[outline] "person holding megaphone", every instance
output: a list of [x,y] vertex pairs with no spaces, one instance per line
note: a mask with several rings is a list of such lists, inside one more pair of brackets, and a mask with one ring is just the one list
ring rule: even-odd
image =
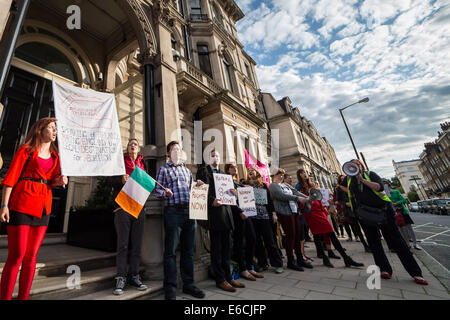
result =
[[365,233],[376,264],[381,269],[381,278],[390,280],[393,270],[386,256],[379,236],[378,229],[381,230],[386,241],[395,251],[404,267],[416,283],[426,285],[429,283],[422,278],[422,272],[395,224],[395,214],[391,201],[384,192],[382,179],[373,171],[366,171],[363,163],[358,159],[354,159],[343,165],[343,169],[347,176],[341,183],[348,195],[351,205],[351,209],[357,216]]

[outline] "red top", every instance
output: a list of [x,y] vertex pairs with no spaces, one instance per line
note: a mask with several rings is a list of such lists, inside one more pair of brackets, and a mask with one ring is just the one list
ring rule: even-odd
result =
[[142,155],[138,155],[138,157],[133,162],[133,160],[129,155],[127,152],[125,155],[124,153],[124,158],[125,164],[126,174],[131,175],[131,174],[135,168],[137,166],[143,170],[145,171],[143,161],[143,157]]
[[45,184],[38,182],[26,180],[19,180],[21,173],[23,177],[50,180],[57,179],[60,175],[60,166],[59,157],[57,153],[52,152],[53,164],[48,172],[44,172],[39,165],[38,156],[38,152],[35,150],[32,155],[22,173],[22,170],[29,156],[29,151],[28,146],[22,146],[15,154],[8,171],[1,185],[13,187],[8,205],[10,210],[16,211],[40,218],[41,219],[44,209],[47,215],[51,212],[52,202],[52,189],[50,185]]
[[305,219],[307,224],[313,234],[323,234],[327,233],[334,232],[333,228],[330,223],[327,216],[329,215],[327,210],[324,206],[321,201],[316,200],[311,203],[311,208],[310,212],[301,211]]
[[[340,203],[338,202],[337,197],[337,193],[336,191],[333,195],[333,202],[335,203],[336,209],[338,212],[342,210],[342,207]],[[336,203],[337,201],[337,205]]]
[[48,159],[44,159],[40,157],[38,157],[38,163],[43,172],[46,173],[52,168],[53,164],[53,158],[51,155]]

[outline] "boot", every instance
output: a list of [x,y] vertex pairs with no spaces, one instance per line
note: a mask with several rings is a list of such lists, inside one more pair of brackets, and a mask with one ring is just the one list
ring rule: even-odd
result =
[[336,255],[335,254],[332,250],[328,250],[328,257],[334,259],[340,259],[340,257]]
[[304,269],[298,265],[297,264],[295,261],[293,257],[288,257],[287,268],[298,271],[304,271]]
[[325,255],[323,255],[323,264],[328,267],[333,268],[334,268],[334,265],[330,262],[329,258]]
[[356,262],[349,256],[345,256],[344,258],[344,262],[346,267],[352,267],[350,266],[361,267],[365,265],[362,263]]
[[307,261],[304,260],[303,257],[297,257],[297,265],[301,267],[306,268],[312,269],[313,267],[311,263]]

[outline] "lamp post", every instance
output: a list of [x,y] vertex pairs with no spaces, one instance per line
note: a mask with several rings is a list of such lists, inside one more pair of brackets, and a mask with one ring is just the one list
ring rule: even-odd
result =
[[369,98],[367,97],[365,98],[347,106],[343,108],[340,108],[339,111],[342,118],[348,134],[353,147],[354,151],[356,155],[357,159],[360,159],[359,155],[357,151],[351,135],[348,127],[346,122],[342,111],[351,106],[361,103],[365,103],[369,101]]

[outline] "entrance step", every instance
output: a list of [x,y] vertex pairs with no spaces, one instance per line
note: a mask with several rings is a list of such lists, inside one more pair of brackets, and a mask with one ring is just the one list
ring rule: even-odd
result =
[[139,291],[135,288],[128,286],[125,289],[123,294],[117,296],[112,293],[114,287],[111,286],[107,289],[101,291],[97,291],[93,293],[79,296],[69,300],[133,300],[142,299],[142,298],[163,292],[163,285],[162,281],[143,281],[144,284],[147,285],[148,289],[144,291]]
[[[114,285],[114,278],[116,274],[116,267],[111,267],[107,268],[99,269],[89,271],[81,272],[80,288],[69,287],[74,285],[72,281],[70,281],[71,274],[55,276],[35,276],[30,293],[30,300],[67,300],[81,295],[85,295],[109,288],[109,292],[111,293]],[[18,284],[17,282],[13,298],[17,298]]]
[[[65,244],[67,241],[67,234],[65,233],[48,233],[50,234],[46,234],[42,245]],[[0,249],[4,249],[8,247],[8,244],[7,235],[0,235]]]
[[[40,249],[37,258],[36,269],[35,276],[59,276],[63,275],[67,277],[67,268],[72,265],[78,266],[82,272],[115,266],[115,253],[106,252],[70,246],[65,244],[58,244],[56,245],[43,245]],[[2,271],[7,258],[8,250],[4,248],[0,250],[0,274]]]

